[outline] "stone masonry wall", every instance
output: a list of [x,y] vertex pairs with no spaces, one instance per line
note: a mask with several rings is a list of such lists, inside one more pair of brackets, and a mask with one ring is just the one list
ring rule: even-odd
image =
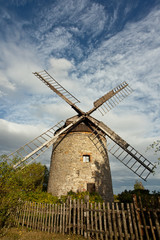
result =
[[[100,153],[88,136],[89,136],[90,132],[69,132],[63,139],[56,148],[53,145],[53,150],[51,160],[49,180],[48,187],[48,192],[52,193],[53,195],[58,196],[65,195],[71,190],[75,192],[80,191],[87,191],[87,183],[94,183],[97,192],[102,196],[105,201],[113,201],[113,196],[112,183],[108,155],[104,158]],[[83,162],[83,155],[90,155],[90,162]],[[103,136],[103,141],[106,147],[106,140]]]

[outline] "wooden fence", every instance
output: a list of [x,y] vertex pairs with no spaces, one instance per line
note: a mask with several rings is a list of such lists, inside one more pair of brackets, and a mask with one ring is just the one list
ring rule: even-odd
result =
[[60,204],[50,204],[26,202],[17,212],[15,220],[16,225],[26,226],[26,227],[43,231],[51,233],[76,234],[82,235],[88,239],[106,239],[104,240],[113,239],[117,240],[122,239],[128,240],[127,239],[135,240],[142,239],[148,240],[151,239],[155,240],[160,239],[160,227],[159,223],[160,217],[160,209],[152,210],[147,209],[143,208],[141,200],[137,206],[136,198],[133,203],[124,204],[122,203],[109,203],[105,204],[97,203],[93,204],[89,202],[85,203],[79,200],[70,200],[66,203]]

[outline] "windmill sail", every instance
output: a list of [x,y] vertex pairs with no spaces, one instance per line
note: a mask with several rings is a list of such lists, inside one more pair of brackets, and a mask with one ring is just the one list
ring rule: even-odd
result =
[[133,92],[133,91],[130,87],[125,81],[118,86],[100,98],[94,102],[94,106],[88,113],[88,115],[95,111],[98,107],[98,109],[101,113],[103,115],[108,112],[117,105],[125,98]]
[[101,130],[109,137],[110,141],[108,141],[108,151],[113,155],[119,160],[132,171],[144,180],[146,180],[148,176],[152,173],[155,166],[148,160],[130,145],[118,135],[107,126],[101,122],[98,121],[90,117],[87,118],[96,125],[98,130],[99,129]]
[[46,85],[58,95],[63,99],[77,112],[81,114],[83,112],[76,106],[76,102],[77,103],[81,102],[76,98],[63,87],[45,70],[44,71],[38,72],[34,72],[34,75],[38,78]]
[[57,124],[39,136],[33,140],[21,147],[19,149],[7,156],[7,158],[11,160],[17,157],[21,159],[12,167],[16,168],[21,165],[22,166],[24,162],[28,161],[27,162],[27,164],[28,164],[34,160],[47,150],[57,139],[59,135],[68,130],[74,125],[78,122],[81,121],[82,117],[77,118],[74,122],[70,124],[66,127],[59,131],[55,134],[56,130],[60,129],[64,124],[64,121],[62,121]]

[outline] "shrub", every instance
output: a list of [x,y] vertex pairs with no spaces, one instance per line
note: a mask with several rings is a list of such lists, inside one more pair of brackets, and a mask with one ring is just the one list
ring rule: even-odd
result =
[[42,192],[46,183],[47,179],[47,174],[48,174],[46,166],[44,166],[39,163],[34,163],[29,165],[22,169],[18,168],[14,170],[13,165],[16,161],[20,161],[19,160],[18,158],[13,159],[13,161],[9,161],[5,155],[0,156],[0,228],[2,228],[8,226],[12,224],[12,219],[15,214],[17,207],[21,204],[23,200],[31,200],[31,201],[35,200],[36,196],[36,194]]

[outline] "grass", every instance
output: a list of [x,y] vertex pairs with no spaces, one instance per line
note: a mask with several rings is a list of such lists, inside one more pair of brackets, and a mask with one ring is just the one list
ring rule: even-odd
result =
[[28,229],[22,228],[12,228],[10,229],[9,229],[5,235],[6,236],[1,237],[1,240],[45,240],[68,240],[83,240],[84,238],[84,237],[77,235],[65,235],[61,234],[49,233],[38,231],[26,230]]

